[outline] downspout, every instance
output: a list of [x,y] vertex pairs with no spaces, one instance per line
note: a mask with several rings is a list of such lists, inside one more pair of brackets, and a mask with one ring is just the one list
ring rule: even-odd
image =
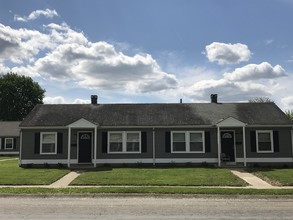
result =
[[221,147],[220,132],[220,128],[221,127],[217,126],[217,135],[218,149],[218,165],[220,168],[221,164],[221,157],[220,159],[221,153]]
[[153,166],[157,165],[156,164],[155,151],[155,128],[153,128],[153,143],[152,141],[153,147]]
[[292,149],[292,163],[293,161],[293,128],[292,126],[291,134],[291,138],[292,146],[291,145]]
[[70,167],[70,160],[71,146],[71,129],[72,128],[68,127],[68,160],[67,165],[69,169]]
[[97,149],[97,125],[94,129],[94,166],[96,169],[96,163]]
[[248,166],[247,165],[246,158],[246,137],[245,126],[243,126],[243,151],[244,163],[244,167]]
[[22,161],[22,130],[20,130],[20,142],[19,157],[19,166],[23,165],[22,164],[21,159]]

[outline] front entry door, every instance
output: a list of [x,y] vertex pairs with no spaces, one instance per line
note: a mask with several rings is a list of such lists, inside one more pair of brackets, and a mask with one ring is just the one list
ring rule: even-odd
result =
[[81,134],[80,132],[78,136],[79,140],[79,163],[87,163],[91,162],[91,158],[92,144],[92,133],[90,132],[82,132]]
[[221,132],[221,147],[222,153],[224,153],[227,159],[228,158],[229,158],[228,161],[233,162],[235,162],[234,142],[234,132],[232,131],[225,131]]

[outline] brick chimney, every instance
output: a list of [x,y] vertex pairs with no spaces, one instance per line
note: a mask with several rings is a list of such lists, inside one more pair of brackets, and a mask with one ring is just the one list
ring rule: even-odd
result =
[[96,95],[91,95],[91,104],[96,105],[97,105],[98,96]]
[[211,103],[218,103],[217,100],[217,94],[212,94],[210,95],[211,101]]

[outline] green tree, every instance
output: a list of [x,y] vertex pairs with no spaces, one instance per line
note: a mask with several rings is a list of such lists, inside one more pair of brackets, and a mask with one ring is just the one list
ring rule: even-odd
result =
[[250,103],[274,103],[274,101],[267,97],[256,97],[254,98],[249,100]]
[[38,83],[33,81],[30,77],[22,76],[18,75],[14,73],[8,73],[8,74],[0,76],[0,120],[7,121],[20,121],[33,109],[36,104],[42,104],[44,96],[45,90],[40,87]]
[[293,110],[289,110],[285,111],[285,113],[290,120],[293,121]]

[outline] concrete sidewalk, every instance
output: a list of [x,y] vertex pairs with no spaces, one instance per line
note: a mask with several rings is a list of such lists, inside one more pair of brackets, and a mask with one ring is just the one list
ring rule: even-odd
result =
[[238,177],[242,179],[249,184],[251,185],[246,188],[264,189],[273,189],[278,188],[280,187],[274,186],[273,186],[265,181],[254,175],[245,171],[242,169],[232,169],[231,172]]
[[78,177],[81,173],[80,171],[71,171],[71,172],[64,176],[60,179],[48,186],[51,188],[61,188],[68,187],[71,182]]

